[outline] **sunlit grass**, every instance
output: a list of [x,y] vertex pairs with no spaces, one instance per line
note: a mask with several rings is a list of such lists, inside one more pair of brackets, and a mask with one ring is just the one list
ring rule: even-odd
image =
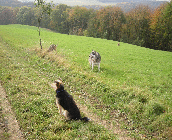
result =
[[[43,48],[42,52],[39,48],[39,38],[36,26],[35,27],[16,25],[9,25],[7,26],[1,26],[0,35],[2,40],[8,44],[5,49],[2,48],[2,56],[1,78],[7,91],[11,95],[12,101],[19,99],[19,101],[13,103],[19,115],[21,110],[25,110],[26,119],[21,122],[23,127],[28,125],[29,128],[27,137],[34,137],[38,135],[42,137],[46,135],[53,138],[55,134],[49,126],[43,130],[39,130],[39,126],[44,125],[43,121],[46,121],[47,125],[52,123],[47,120],[64,120],[59,117],[54,102],[54,97],[53,90],[50,89],[49,84],[55,79],[60,77],[64,80],[66,89],[80,102],[86,105],[94,112],[104,119],[110,119],[112,122],[114,116],[112,114],[118,110],[127,117],[129,123],[125,127],[134,132],[138,129],[139,131],[146,130],[149,134],[158,132],[162,136],[166,137],[165,131],[171,130],[172,125],[171,122],[172,105],[171,101],[172,85],[172,58],[170,52],[156,51],[120,42],[120,46],[117,46],[117,42],[107,40],[76,36],[64,35],[42,30],[41,33]],[[93,71],[90,69],[88,62],[88,55],[93,49],[99,52],[102,58],[100,71],[95,67]],[[69,125],[64,122],[66,127],[57,129],[56,131],[68,130],[67,134],[63,133],[65,135],[76,137],[75,131],[79,128],[71,130]],[[50,44],[58,44],[57,48],[57,52],[50,53],[46,53]],[[31,118],[34,116],[33,124],[29,124],[30,122],[27,117]],[[32,130],[30,127],[37,128],[36,130]],[[100,137],[100,135],[96,133],[96,137]],[[85,101],[84,96],[89,99]],[[88,134],[82,137],[88,137]],[[76,122],[80,126],[80,122]],[[90,127],[89,123],[86,127]],[[77,98],[80,96],[84,98]],[[23,129],[26,131],[27,127]],[[56,116],[58,118],[52,118]],[[163,133],[160,133],[162,129]],[[77,135],[80,135],[78,131]],[[63,124],[58,124],[62,126]]]
[[1,78],[2,82],[5,87],[11,103],[14,109],[20,124],[25,136],[25,138],[30,139],[91,139],[115,139],[115,136],[114,136],[106,130],[100,125],[96,126],[92,122],[86,123],[79,121],[68,121],[66,122],[64,118],[59,115],[55,103],[55,93],[50,87],[49,83],[50,83],[55,79],[59,77],[58,71],[61,67],[57,66],[57,70],[49,71],[46,69],[49,67],[42,67],[42,65],[52,67],[50,63],[39,58],[34,55],[26,55],[27,53],[11,50],[11,51],[8,50],[8,46],[4,46],[4,44],[1,44],[1,60],[1,65],[4,67],[1,67]]

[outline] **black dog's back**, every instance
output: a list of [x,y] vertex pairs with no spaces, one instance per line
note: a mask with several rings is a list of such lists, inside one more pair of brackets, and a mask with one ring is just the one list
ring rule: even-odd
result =
[[[56,81],[55,82],[57,88],[56,89],[56,102],[57,106],[59,109],[59,113],[62,114],[62,107],[64,110],[64,115],[66,118],[66,119],[70,120],[74,119],[72,120],[77,120],[79,119],[85,121],[85,122],[89,120],[87,117],[81,118],[81,117],[79,109],[76,104],[74,100],[73,99],[73,98],[68,92],[64,90],[64,86],[61,79],[60,79]],[[52,86],[53,88],[55,87],[53,86]]]
[[58,98],[58,103],[66,110],[70,113],[66,114],[69,116],[66,116],[70,119],[75,119],[73,120],[81,119],[80,111],[79,110],[76,104],[73,99],[73,98],[69,93],[64,90],[59,92],[56,91],[57,95],[56,93],[57,100]]

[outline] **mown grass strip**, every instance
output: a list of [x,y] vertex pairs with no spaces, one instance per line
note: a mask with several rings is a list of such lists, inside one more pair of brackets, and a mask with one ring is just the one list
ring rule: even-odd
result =
[[[49,63],[33,54],[28,54],[23,51],[17,51],[9,46],[1,43],[1,74],[2,72],[1,78],[3,82],[3,85],[5,88],[18,119],[21,127],[24,133],[26,139],[87,139],[115,139],[115,136],[110,133],[110,132],[106,130],[100,125],[95,126],[92,122],[86,123],[79,121],[70,121],[66,122],[58,113],[55,103],[55,95],[49,84],[52,80],[57,78],[60,74],[56,70],[52,72],[48,70],[44,69],[40,67],[43,62],[46,65],[53,65]],[[54,65],[58,70],[63,68],[57,65]]]

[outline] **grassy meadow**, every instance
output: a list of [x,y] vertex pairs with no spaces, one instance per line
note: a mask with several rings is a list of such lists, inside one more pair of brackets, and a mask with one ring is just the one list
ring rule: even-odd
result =
[[[45,29],[41,29],[41,35],[43,50],[40,49],[38,31],[37,27],[26,26],[22,25],[0,25],[0,76],[1,82],[7,93],[10,102],[15,112],[21,128],[25,135],[26,139],[112,139],[118,139],[118,135],[114,135],[112,131],[107,129],[100,124],[95,124],[94,120],[87,123],[80,121],[65,121],[63,117],[58,114],[58,110],[55,105],[55,92],[51,89],[50,84],[59,77],[63,79],[67,91],[72,94],[77,103],[87,107],[89,111],[96,115],[102,120],[110,121],[114,126],[119,122],[120,128],[126,130],[128,135],[133,138],[140,139],[168,139],[172,138],[172,52],[168,52],[153,50],[141,47],[120,42],[120,46],[117,46],[117,42],[108,40],[81,36],[68,35],[56,33]],[[92,49],[98,51],[102,57],[100,73],[96,66],[92,72],[88,62],[88,57]],[[51,44],[58,44],[56,52],[46,52]]]

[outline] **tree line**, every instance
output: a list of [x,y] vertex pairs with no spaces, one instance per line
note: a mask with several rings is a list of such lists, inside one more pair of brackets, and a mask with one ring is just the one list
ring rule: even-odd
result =
[[[74,35],[86,36],[111,40],[123,42],[154,49],[162,50],[167,51],[172,51],[172,1],[164,4],[160,6],[153,11],[147,6],[141,5],[133,9],[126,13],[124,13],[120,7],[112,6],[105,7],[98,10],[90,9],[83,7],[75,6],[77,7],[72,7],[62,4],[55,6],[52,10],[50,15],[46,14],[43,15],[40,25],[41,27],[50,29],[60,33]],[[33,8],[24,6],[25,7],[17,8],[6,7],[0,6],[0,25],[15,24],[21,24],[34,26],[38,26],[38,20],[41,13],[43,9],[37,7]]]

